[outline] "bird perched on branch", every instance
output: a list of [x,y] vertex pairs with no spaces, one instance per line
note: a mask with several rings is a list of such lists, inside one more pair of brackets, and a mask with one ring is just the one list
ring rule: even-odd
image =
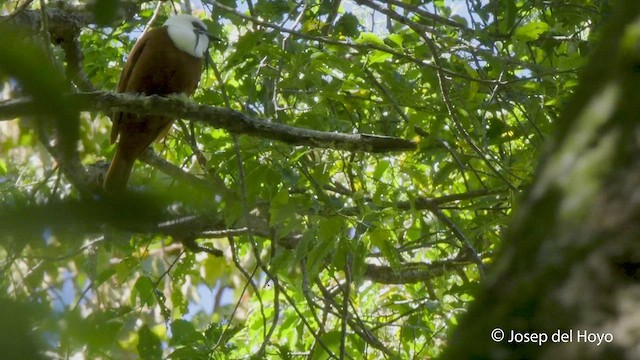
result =
[[[135,44],[123,69],[117,88],[117,92],[137,93],[147,95],[193,94],[199,81],[203,67],[206,61],[210,41],[220,40],[208,33],[206,25],[199,19],[191,15],[181,14],[172,16],[160,27],[146,32]],[[162,138],[170,129],[174,119],[159,115],[140,115],[120,112],[114,114],[112,118],[113,125],[110,138],[112,145],[119,136],[115,155],[108,170],[104,183],[104,189],[108,192],[117,192],[125,190],[131,172],[135,161],[154,140]]]

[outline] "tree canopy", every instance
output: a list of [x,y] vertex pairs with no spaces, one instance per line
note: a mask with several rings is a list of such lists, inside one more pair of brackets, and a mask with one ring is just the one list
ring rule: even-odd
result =
[[[158,3],[98,2],[53,3],[25,1],[3,3],[0,21],[0,74],[3,100],[0,104],[0,284],[7,306],[0,306],[0,325],[26,335],[24,343],[1,339],[15,353],[57,357],[172,359],[245,358],[427,358],[439,356],[494,259],[517,200],[532,181],[538,161],[596,43],[602,42],[599,30],[611,12],[609,0],[522,1],[221,1]],[[203,19],[212,33],[225,40],[211,46],[211,64],[204,72],[193,100],[178,96],[165,98],[113,93],[127,55],[145,28],[159,26],[174,12],[189,12]],[[126,195],[109,197],[99,187],[114,149],[109,143],[110,113],[117,111],[168,114],[179,118],[169,136],[145,153],[136,165]]]

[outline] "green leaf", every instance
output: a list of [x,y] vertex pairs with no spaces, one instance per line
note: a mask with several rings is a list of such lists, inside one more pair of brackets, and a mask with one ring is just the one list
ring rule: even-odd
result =
[[204,360],[211,359],[199,349],[187,347],[182,347],[177,349],[170,354],[169,359],[182,360]]
[[287,189],[282,189],[284,190],[281,190],[273,197],[271,201],[272,205],[285,205],[289,203],[289,193]]
[[386,46],[383,40],[375,34],[373,33],[368,32],[364,32],[360,34],[359,38],[355,40],[355,43],[360,44],[373,44],[382,46]]
[[387,52],[382,51],[378,50],[374,50],[369,54],[368,61],[370,64],[383,62],[387,60],[393,56],[393,55]]
[[[326,347],[334,354],[339,354],[339,349],[341,341],[342,335],[341,331],[331,331],[326,333],[321,336],[321,340]],[[315,351],[312,359],[325,359],[330,358],[330,354],[322,347],[318,347],[317,351]]]
[[400,264],[400,260],[397,249],[395,247],[394,242],[390,240],[395,237],[392,231],[377,227],[370,231],[369,234],[371,241],[372,245],[378,248],[383,255],[390,261],[392,267],[397,268]]
[[401,47],[402,47],[403,41],[404,41],[404,37],[402,35],[398,34],[390,34],[387,38],[394,43]]
[[352,14],[347,12],[339,18],[339,19],[336,23],[335,28],[337,32],[347,37],[353,37],[358,36],[359,32],[358,28],[359,24],[357,17]]
[[109,268],[104,270],[99,273],[94,281],[95,282],[94,286],[98,286],[102,284],[107,280],[111,278],[112,276],[116,274],[116,268]]
[[501,0],[505,3],[504,7],[504,20],[501,24],[501,32],[506,34],[510,32],[514,25],[517,15],[517,9],[515,0]]
[[192,323],[182,319],[178,319],[171,323],[172,339],[171,337],[170,344],[173,345],[189,345],[199,341],[204,341],[205,339],[202,333],[196,331]]
[[524,41],[532,41],[536,40],[545,32],[549,30],[549,25],[545,22],[539,21],[531,22],[525,25],[520,27],[515,31],[514,36],[516,39]]
[[139,329],[138,334],[138,343],[136,348],[141,359],[148,360],[154,360],[162,358],[162,347],[161,342],[158,336],[153,332],[149,328],[146,324]]
[[136,282],[131,293],[131,302],[132,306],[136,306],[136,300],[139,299],[142,306],[143,305],[152,306],[155,301],[154,286],[150,278],[146,276],[140,276]]
[[317,241],[313,244],[314,246],[308,254],[308,260],[307,264],[309,271],[309,276],[312,277],[316,276],[322,263],[324,262],[326,256],[332,252],[336,251],[339,234],[343,231],[343,223],[342,219],[336,216],[328,218],[320,218],[317,222]]
[[388,168],[389,170],[390,165],[389,161],[383,159],[383,160],[378,161],[375,168],[373,173],[373,177],[376,179],[381,179],[386,171]]

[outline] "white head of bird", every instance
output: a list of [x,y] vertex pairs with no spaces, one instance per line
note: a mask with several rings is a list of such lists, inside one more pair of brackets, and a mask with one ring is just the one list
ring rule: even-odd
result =
[[207,33],[207,26],[199,19],[191,15],[185,14],[178,14],[168,18],[164,24],[167,28],[170,37],[177,48],[197,58],[204,58],[209,45],[209,40],[218,39]]

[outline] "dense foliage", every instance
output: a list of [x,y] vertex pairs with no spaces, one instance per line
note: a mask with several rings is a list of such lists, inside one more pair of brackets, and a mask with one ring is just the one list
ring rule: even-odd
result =
[[[237,135],[190,120],[177,121],[173,132],[154,149],[177,169],[149,154],[133,169],[131,197],[104,210],[92,203],[102,195],[87,196],[72,180],[74,167],[60,166],[59,138],[64,129],[45,120],[55,115],[9,116],[1,102],[0,121],[0,227],[2,293],[22,303],[3,311],[35,325],[40,345],[52,358],[85,354],[87,358],[189,359],[262,357],[285,358],[420,358],[438,356],[492,256],[518,196],[529,182],[557,115],[574,87],[609,4],[605,0],[522,1],[276,1],[176,3],[172,6],[204,18],[211,32],[226,40],[211,47],[212,64],[204,74],[194,100],[205,105],[233,109],[264,121],[329,132],[375,134],[416,141],[416,151],[373,152],[336,150],[330,146],[296,146],[259,136]],[[50,71],[65,71],[72,90],[115,90],[123,60],[146,25],[159,26],[173,8],[162,4],[155,19],[156,4],[145,3],[114,9],[98,1],[92,5],[78,2],[63,10],[83,17],[87,23],[75,39],[84,57],[80,76],[71,70],[70,52],[44,42]],[[109,142],[110,119],[104,113],[84,112],[80,114],[79,149],[82,165],[99,172],[114,154]],[[32,48],[15,39],[11,51],[0,52],[0,75],[5,99],[20,99],[32,95],[34,79],[56,78],[34,71],[18,71],[9,65]],[[3,15],[32,12],[41,15],[40,3],[3,3]]]

